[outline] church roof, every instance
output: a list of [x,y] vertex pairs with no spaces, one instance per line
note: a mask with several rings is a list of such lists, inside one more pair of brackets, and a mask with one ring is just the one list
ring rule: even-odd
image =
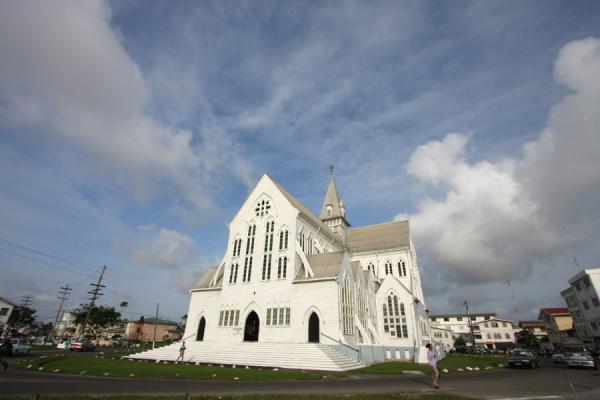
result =
[[410,246],[410,234],[408,221],[396,221],[392,222],[350,229],[347,233],[346,238],[346,244],[351,252],[361,252],[390,249]]
[[315,277],[307,278],[302,277],[295,279],[297,280],[314,279],[332,277],[337,277],[341,268],[345,253],[343,250],[339,252],[321,253],[306,256]]
[[211,281],[215,274],[217,270],[217,267],[210,267],[200,279],[194,288],[197,289],[204,288],[208,288]]
[[324,234],[330,233],[332,241],[336,242],[336,245],[343,246],[336,237],[331,234],[330,228],[299,200],[285,189],[285,188],[269,175],[269,177],[276,186],[291,204],[303,215],[311,222],[318,226]]

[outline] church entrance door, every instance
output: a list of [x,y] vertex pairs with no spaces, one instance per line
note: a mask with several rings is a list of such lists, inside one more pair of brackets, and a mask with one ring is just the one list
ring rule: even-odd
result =
[[253,342],[258,341],[259,329],[259,318],[256,312],[252,311],[248,316],[246,320],[244,332],[244,341],[248,341]]
[[319,343],[320,341],[320,337],[319,318],[315,312],[313,312],[310,317],[309,319],[308,330],[308,341],[312,343]]
[[204,317],[202,317],[199,323],[196,340],[199,341],[203,341],[204,337],[205,328],[206,322]]

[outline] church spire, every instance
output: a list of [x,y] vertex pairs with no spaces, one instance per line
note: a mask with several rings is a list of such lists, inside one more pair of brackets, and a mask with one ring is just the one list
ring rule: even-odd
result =
[[345,236],[345,229],[350,225],[347,220],[344,204],[337,190],[335,183],[333,165],[330,168],[330,176],[327,190],[319,218],[326,223],[334,233],[336,233],[343,240]]

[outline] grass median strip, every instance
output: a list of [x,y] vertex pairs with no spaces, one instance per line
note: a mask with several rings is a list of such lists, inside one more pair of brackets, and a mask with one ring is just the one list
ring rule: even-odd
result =
[[310,372],[283,370],[275,370],[271,368],[253,368],[247,369],[243,366],[237,366],[236,368],[198,365],[131,361],[123,359],[99,358],[91,356],[77,357],[65,355],[57,357],[51,356],[46,358],[24,359],[11,363],[15,368],[47,372],[54,372],[63,374],[139,378],[180,379],[190,379],[209,380],[213,379],[226,380],[304,380],[325,379],[335,379],[337,376],[327,373],[317,374]]

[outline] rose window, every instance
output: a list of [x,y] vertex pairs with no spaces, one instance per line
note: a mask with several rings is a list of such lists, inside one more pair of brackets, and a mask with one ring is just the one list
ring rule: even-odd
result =
[[269,211],[271,207],[269,201],[270,200],[263,200],[258,202],[256,208],[255,207],[256,216],[263,216],[268,215]]

